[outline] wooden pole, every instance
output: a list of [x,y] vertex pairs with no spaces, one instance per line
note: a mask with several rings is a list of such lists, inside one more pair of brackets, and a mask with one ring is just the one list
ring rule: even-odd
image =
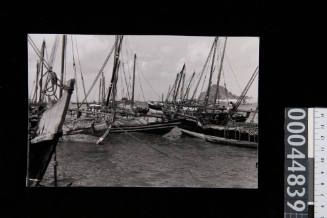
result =
[[197,91],[199,85],[202,78],[204,72],[208,63],[214,47],[214,43],[213,43],[209,52],[208,56],[204,65],[202,69],[200,74],[200,78],[199,78],[194,90],[192,95],[191,100],[193,100]]
[[171,86],[169,84],[168,91],[166,96],[166,100],[165,100],[168,104],[168,99],[170,95],[171,90]]
[[113,74],[111,80],[110,86],[109,87],[108,94],[106,102],[106,106],[110,105],[109,104],[111,92],[112,92],[113,84],[115,80],[115,75],[118,62],[119,58],[120,50],[122,42],[123,36],[116,36],[115,47],[115,53],[113,69]]
[[172,94],[172,102],[174,102],[174,97],[176,92],[177,82],[178,82],[180,77],[180,73],[178,73],[176,77],[175,82],[173,85],[172,90],[171,88]]
[[119,74],[118,73],[120,65],[120,60],[117,61],[117,66],[115,75],[113,89],[113,93],[112,97],[114,112],[116,109],[116,103],[117,87],[118,78]]
[[41,53],[40,64],[41,62],[40,71],[40,78],[39,85],[40,89],[39,98],[39,103],[41,103],[43,95],[42,97],[42,90],[43,92],[42,88],[43,72],[44,61],[45,41],[43,41],[41,49]]
[[102,103],[106,102],[105,101],[105,79],[103,71],[102,73]]
[[184,88],[185,84],[185,71],[183,74],[182,80],[182,84],[180,94],[180,99],[182,103],[184,92],[185,86]]
[[212,80],[212,76],[214,69],[215,56],[217,48],[217,45],[218,37],[216,37],[214,43],[214,47],[213,56],[211,62],[211,66],[209,79],[207,92],[205,98],[204,110],[206,111],[207,109],[207,105],[209,100],[211,84]]
[[37,70],[36,73],[35,88],[32,101],[35,103],[37,102],[38,89],[39,79],[40,67],[40,63],[41,62],[37,61],[37,65],[36,66]]
[[99,87],[98,100],[99,104],[100,103],[102,96],[101,97],[102,91],[102,79],[100,79],[99,82]]
[[135,82],[135,73],[136,63],[136,59],[137,57],[135,53],[134,55],[134,61],[133,72],[133,76],[132,91],[131,106],[131,107],[133,111],[134,103],[134,96]]
[[[61,65],[61,72],[60,76],[61,86],[63,86],[64,80],[63,82],[64,78],[65,62],[66,45],[67,37],[66,35],[63,35],[62,44],[62,48]],[[60,87],[59,94],[59,98],[61,98],[62,97],[63,87]]]
[[[219,85],[221,76],[222,66],[223,68],[223,63],[225,52],[227,41],[227,37],[225,37],[225,39],[223,51],[220,62],[219,71],[218,73],[217,84],[216,90],[214,98],[214,106],[216,103],[217,98],[219,98]],[[219,99],[218,102],[219,104]]]
[[188,98],[189,93],[190,89],[190,85],[195,75],[195,71],[192,75],[190,80],[188,84],[184,95],[183,100],[187,100]]
[[179,92],[180,86],[184,72],[185,68],[185,64],[184,64],[179,76],[178,83],[177,87],[175,91],[173,100],[175,103]]
[[114,111],[109,125],[108,128],[104,134],[97,140],[96,144],[100,144],[109,134],[112,126],[113,121],[114,122],[116,114],[115,102],[116,92],[116,86],[118,79],[118,72],[120,64],[120,62],[118,59],[117,63],[117,67],[115,68],[117,72],[114,72],[114,80],[112,86],[112,90],[113,96],[112,94],[113,107]]
[[113,66],[112,75],[109,88],[108,91],[107,99],[106,100],[106,104],[104,105],[108,106],[109,104],[111,92],[113,85],[115,72],[116,70],[117,60],[117,56],[118,44],[119,36],[116,36],[115,39],[115,44],[114,59]]

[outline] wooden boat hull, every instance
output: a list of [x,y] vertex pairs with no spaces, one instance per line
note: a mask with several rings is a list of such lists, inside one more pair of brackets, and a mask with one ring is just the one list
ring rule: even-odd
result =
[[60,136],[56,136],[51,140],[47,140],[36,143],[32,143],[30,144],[29,167],[29,178],[30,176],[29,186],[35,186],[39,184],[43,177],[50,162]]
[[150,109],[162,111],[162,107],[163,108],[161,105],[157,105],[148,103],[148,106]]
[[200,138],[209,142],[220,144],[238,146],[242,147],[257,148],[258,144],[258,136],[255,134],[251,134],[244,131],[241,131],[235,127],[217,126],[218,125],[210,126],[202,126],[194,119],[183,119],[179,128],[181,129],[182,133],[190,136]]
[[135,132],[144,132],[158,134],[165,134],[169,132],[172,129],[180,124],[179,120],[174,122],[160,123],[156,123],[144,125],[136,126],[126,126],[122,127],[118,126],[113,126],[113,127],[110,132],[113,133]]
[[203,140],[214,143],[226,145],[231,145],[236,146],[253,148],[257,148],[257,143],[253,142],[242,141],[233,139],[228,139],[221,137],[206,135],[202,133],[198,133],[190,131],[183,129],[181,129],[182,133],[187,135],[203,139]]
[[73,79],[68,81],[67,89],[64,92],[61,98],[50,108],[44,111],[39,121],[37,126],[36,137],[29,140],[28,147],[28,165],[27,186],[38,186],[43,177],[50,162],[58,141],[62,134],[62,127],[67,113],[70,100],[73,90],[75,80]]
[[[174,121],[162,122],[156,122],[147,124],[131,125],[113,125],[110,131],[110,134],[113,134],[129,132],[142,132],[154,134],[165,134],[175,127],[181,124],[182,123],[178,120],[172,120]],[[108,128],[106,124],[102,123],[103,124],[95,125],[94,128],[89,127],[82,129],[70,131],[65,134],[67,135],[71,135],[77,133],[82,134],[86,134],[98,136],[102,136]]]

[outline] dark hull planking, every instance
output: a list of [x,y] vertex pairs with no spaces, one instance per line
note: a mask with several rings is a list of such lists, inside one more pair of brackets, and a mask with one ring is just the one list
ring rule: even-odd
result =
[[156,105],[148,103],[148,106],[150,109],[162,111],[162,109],[163,107],[159,105]]
[[[113,134],[129,132],[142,132],[154,134],[165,134],[175,127],[181,124],[181,123],[182,122],[174,120],[176,121],[161,122],[148,124],[131,126],[112,126],[111,131],[110,129],[110,134]],[[103,127],[101,128],[94,128],[92,131],[92,128],[88,128],[81,130],[71,131],[66,135],[71,135],[75,133],[87,134],[96,136],[100,136],[99,137],[103,135],[107,129],[107,127]]]
[[184,119],[179,126],[184,134],[195,137],[201,138],[205,140],[210,142],[222,144],[239,146],[246,147],[257,148],[258,140],[258,135],[253,134],[253,135],[249,134],[248,132],[240,131],[235,130],[235,128],[225,128],[227,129],[221,128],[203,127],[199,125],[196,119]]
[[38,143],[32,144],[31,142],[30,146],[29,165],[29,176],[32,180],[30,181],[29,186],[34,186],[39,184],[39,183],[42,179],[45,173],[53,154],[59,138],[59,134],[58,136],[55,136],[53,140],[46,140]]
[[38,124],[38,135],[29,141],[28,162],[28,186],[38,186],[42,179],[51,160],[52,156],[54,152],[59,139],[62,134],[62,126],[66,116],[68,109],[69,104],[75,81],[74,79],[68,81],[67,90],[64,91],[62,98],[57,101],[52,107],[43,112],[43,113]]

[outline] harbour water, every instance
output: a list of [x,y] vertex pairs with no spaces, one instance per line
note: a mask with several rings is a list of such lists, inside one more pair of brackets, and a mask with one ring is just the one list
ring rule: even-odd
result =
[[[80,142],[60,141],[57,146],[58,176],[59,186],[61,183],[69,183],[73,186],[102,187],[193,187],[216,188],[257,188],[257,150],[255,149],[230,146],[210,143],[197,138],[181,135],[179,129],[174,129],[164,136],[141,133],[130,133],[112,134],[100,145],[96,145],[95,142],[98,138],[91,136],[85,136]],[[53,186],[54,171],[53,168],[53,161],[51,161],[41,184],[45,186]]]

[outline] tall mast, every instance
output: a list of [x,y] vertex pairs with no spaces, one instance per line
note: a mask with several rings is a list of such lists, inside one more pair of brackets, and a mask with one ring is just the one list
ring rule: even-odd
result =
[[258,70],[259,70],[258,66],[257,66],[250,79],[243,90],[241,94],[237,100],[237,101],[234,105],[231,111],[231,113],[232,113],[236,112],[238,108],[246,96],[246,95],[254,80],[258,74]]
[[105,102],[105,79],[103,71],[102,74],[102,79],[101,77],[102,83],[102,100],[101,98],[102,104]]
[[187,101],[190,89],[190,86],[193,79],[195,75],[195,71],[192,75],[192,76],[189,82],[186,90],[184,95],[183,100],[185,100],[186,99]]
[[199,78],[194,90],[192,95],[191,100],[193,100],[197,91],[199,85],[202,78],[203,74],[210,59],[214,46],[215,39],[214,41],[209,52],[208,56],[204,65],[202,69],[200,74],[200,78]]
[[137,57],[135,53],[134,55],[134,61],[133,72],[133,76],[132,91],[131,106],[132,110],[133,109],[134,103],[134,96],[135,82],[135,73],[136,63],[136,59]]
[[181,75],[180,72],[179,72],[176,77],[176,79],[174,84],[172,88],[172,93],[173,97],[172,95],[172,100],[173,102],[175,97],[177,86],[177,84],[179,80]]
[[[217,84],[216,90],[214,98],[214,106],[216,103],[217,98],[219,98],[219,86],[221,75],[221,74],[223,63],[225,52],[227,41],[227,37],[225,37],[225,39],[223,51],[220,62],[219,71],[218,73]],[[218,103],[219,105],[219,101],[218,99]]]
[[[87,95],[86,94],[85,84],[83,75],[82,68],[80,61],[78,49],[77,43],[77,39],[75,37],[75,45],[77,53],[78,60],[79,64],[81,79],[82,79],[82,83],[84,95],[85,99]],[[86,104],[88,107],[88,103],[86,100]],[[73,40],[73,37],[70,38]],[[66,75],[63,77],[66,78]]]
[[107,106],[109,105],[110,97],[112,91],[113,85],[115,81],[115,74],[117,73],[117,69],[118,63],[120,52],[121,44],[123,37],[124,36],[116,36],[115,45],[115,54],[113,67],[113,71],[111,81],[108,92],[107,100],[105,105]]
[[113,88],[113,92],[112,99],[114,112],[114,116],[115,118],[116,106],[115,108],[116,100],[117,88],[118,76],[119,74],[118,73],[120,65],[120,60],[117,61],[117,65],[114,81]]
[[65,35],[63,35],[62,42],[62,48],[61,65],[61,73],[60,77],[61,85],[59,92],[59,98],[63,97],[62,96],[63,88],[62,89],[63,85],[64,81],[63,82],[64,78],[64,75],[65,61],[66,46],[67,36]]
[[174,95],[173,101],[176,102],[176,101],[178,94],[180,86],[180,82],[181,83],[185,68],[185,64],[184,64],[179,76],[178,84],[176,89]]
[[215,37],[214,45],[214,49],[213,54],[211,65],[210,74],[208,86],[207,92],[205,98],[205,102],[204,107],[205,105],[205,111],[207,108],[207,106],[210,94],[211,83],[212,81],[212,76],[214,69],[215,56],[216,52],[217,46],[218,37]]
[[170,95],[171,91],[171,86],[169,84],[168,91],[166,96],[166,100],[164,101],[168,102],[168,99]]
[[185,86],[184,88],[185,84],[185,72],[183,73],[182,82],[180,94],[180,99],[182,102],[184,93]]
[[115,39],[115,44],[114,59],[113,66],[112,75],[108,91],[108,93],[105,105],[108,106],[109,104],[111,92],[113,86],[114,80],[115,82],[114,78],[117,65],[117,54],[118,46],[119,36],[116,36]]
[[40,67],[40,63],[38,60],[37,62],[36,69],[37,67],[36,75],[35,90],[33,96],[32,101],[36,103],[37,102],[38,88],[39,79]]
[[39,84],[40,89],[39,98],[39,102],[43,101],[42,100],[42,86],[43,74],[43,70],[44,62],[43,64],[44,59],[45,47],[45,41],[43,41],[41,49],[41,53],[40,64],[41,62],[40,71],[40,76],[41,74]]
[[99,90],[98,101],[100,104],[102,97],[102,79],[100,79],[99,82]]

